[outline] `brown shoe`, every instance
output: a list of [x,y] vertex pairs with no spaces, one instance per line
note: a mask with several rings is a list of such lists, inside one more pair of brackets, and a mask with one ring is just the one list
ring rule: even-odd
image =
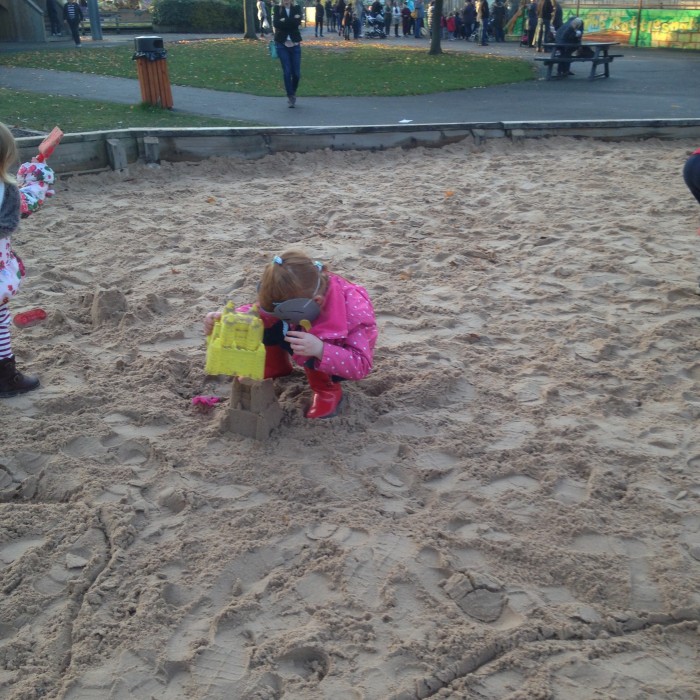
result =
[[0,398],[7,398],[19,395],[33,390],[39,387],[40,383],[38,378],[24,375],[16,369],[15,362],[15,356],[0,360]]

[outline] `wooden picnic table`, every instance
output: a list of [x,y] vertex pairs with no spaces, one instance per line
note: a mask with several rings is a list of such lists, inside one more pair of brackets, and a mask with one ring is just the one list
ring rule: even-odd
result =
[[[576,45],[569,45],[549,43],[544,44],[544,49],[550,52],[549,55],[535,57],[536,61],[542,62],[547,67],[546,79],[551,81],[553,65],[567,62],[569,69],[573,63],[591,63],[591,70],[588,79],[592,80],[599,78],[608,78],[610,74],[610,65],[615,58],[620,58],[623,54],[610,54],[611,47],[618,46],[620,42],[584,42]],[[576,50],[582,47],[587,47],[590,55],[584,56],[573,55],[569,56],[561,56],[557,54],[561,48],[570,48],[575,46]],[[598,72],[598,66],[603,66],[603,72]]]

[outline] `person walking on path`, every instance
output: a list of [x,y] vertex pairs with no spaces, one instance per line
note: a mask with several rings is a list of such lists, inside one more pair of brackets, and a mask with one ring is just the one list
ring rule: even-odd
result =
[[80,25],[84,18],[82,10],[79,4],[70,0],[64,5],[63,12],[63,17],[70,29],[76,47],[81,46],[80,31]]
[[422,39],[422,30],[424,22],[425,13],[424,8],[424,4],[423,0],[415,0],[414,4],[415,18],[414,31],[414,35],[416,39]]
[[265,0],[257,0],[257,14],[259,25],[259,31],[263,38],[265,37],[270,28],[266,4],[265,5]]
[[392,9],[390,0],[386,0],[383,8],[384,26],[384,30],[386,37],[390,37],[391,35],[392,13]]
[[538,22],[537,11],[537,4],[533,1],[527,6],[527,27],[528,47],[535,47],[535,36]]
[[402,19],[401,14],[401,9],[400,5],[399,0],[394,0],[392,3],[392,18],[394,30],[394,35],[397,39],[399,36],[399,28]]
[[49,18],[52,36],[61,36],[62,32],[62,25],[59,14],[59,9],[56,0],[47,0],[47,13]]
[[404,3],[401,10],[402,20],[402,34],[404,38],[410,34],[411,16],[411,11],[407,4]]
[[325,19],[326,27],[327,31],[336,31],[337,28],[334,20],[335,18],[334,9],[331,0],[325,0]]
[[323,31],[325,12],[325,8],[322,0],[317,0],[315,7],[315,36],[323,38]]
[[288,106],[294,109],[296,101],[296,91],[300,81],[301,61],[301,44],[302,40],[300,29],[302,18],[302,11],[300,5],[293,5],[291,0],[282,0],[281,4],[274,7],[273,16],[274,39],[279,59],[282,67],[284,84],[288,100]]
[[543,44],[551,42],[551,23],[554,11],[552,0],[539,0],[537,7],[537,12],[538,18],[536,40],[536,52],[544,52]]
[[481,0],[478,2],[477,13],[477,20],[480,26],[481,32],[481,39],[480,46],[488,46],[488,28],[490,13],[488,2],[487,0]]
[[473,0],[467,0],[462,11],[462,17],[464,28],[465,39],[469,41],[474,33],[476,26],[476,8]]
[[496,0],[492,8],[493,22],[495,41],[498,42],[505,42],[505,28],[507,13],[507,9],[502,0]]
[[345,0],[339,0],[334,7],[334,13],[337,19],[336,29],[338,36],[342,36],[343,32],[343,24],[346,6]]

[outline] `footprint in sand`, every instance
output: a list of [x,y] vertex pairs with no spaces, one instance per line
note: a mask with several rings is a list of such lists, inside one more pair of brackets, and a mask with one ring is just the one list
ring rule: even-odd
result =
[[331,667],[330,657],[323,649],[312,646],[300,646],[286,652],[277,659],[277,668],[280,675],[287,678],[300,677],[304,679],[320,681],[327,675]]
[[614,558],[617,567],[626,568],[628,573],[629,589],[629,607],[636,610],[649,611],[664,610],[663,599],[656,584],[652,579],[652,572],[651,552],[645,543],[639,540],[631,538],[623,538],[593,533],[589,533],[575,537],[572,544],[574,549],[583,553],[600,554],[607,554]]

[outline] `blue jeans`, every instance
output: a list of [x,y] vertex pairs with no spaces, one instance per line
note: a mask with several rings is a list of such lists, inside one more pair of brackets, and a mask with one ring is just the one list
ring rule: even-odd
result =
[[414,33],[415,38],[421,38],[421,29],[423,25],[423,18],[422,16],[415,18]]
[[276,43],[279,60],[282,66],[284,83],[287,96],[295,96],[300,79],[301,59],[301,45],[296,45],[292,47],[288,47],[281,43]]

